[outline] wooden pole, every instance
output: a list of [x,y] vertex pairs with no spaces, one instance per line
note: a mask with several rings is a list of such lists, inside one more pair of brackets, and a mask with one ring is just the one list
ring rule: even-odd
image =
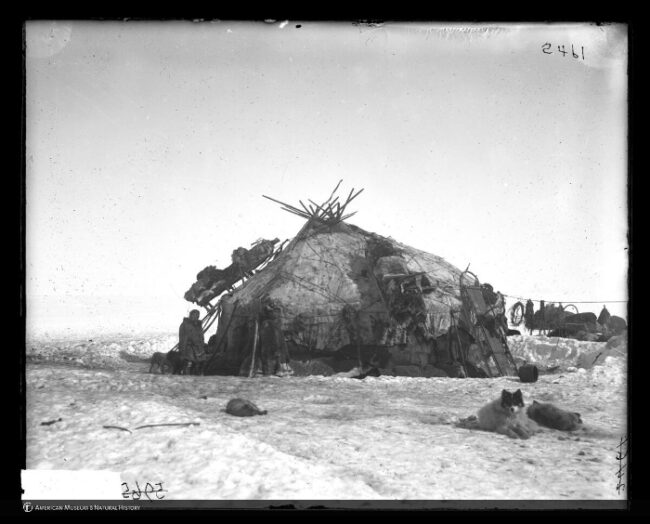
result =
[[354,192],[354,188],[353,187],[345,201],[340,207],[339,214],[340,217],[342,215],[345,209],[351,200],[351,198]]
[[325,213],[321,206],[320,206],[310,199],[307,200],[316,207],[318,211],[319,211],[323,214],[321,215],[317,215],[318,218],[325,214]]
[[357,213],[356,211],[354,212],[349,214],[342,217],[341,217],[339,221],[341,221],[346,220],[346,219],[351,217]]
[[255,364],[257,344],[258,334],[259,322],[256,317],[255,324],[254,337],[252,355],[251,360],[251,364],[249,372],[248,378],[252,378]]
[[354,192],[354,188],[352,188],[344,204],[345,205],[349,202],[351,197]]
[[345,203],[348,204],[353,201],[356,197],[364,191],[364,187],[355,194],[355,195],[348,199],[349,200]]
[[330,196],[327,201],[328,201],[332,198],[339,187],[343,180],[344,179],[341,179],[336,186],[332,192]]
[[325,211],[329,217],[329,219],[334,219],[336,218],[333,211],[333,206],[337,203],[338,197],[331,202],[327,204],[327,208],[325,208]]
[[262,195],[263,197],[268,199],[272,201],[299,212],[303,212],[301,210],[291,205],[268,196],[264,195]]
[[283,207],[281,205],[281,209],[301,217],[304,218],[310,218],[310,215],[305,213],[301,211],[299,212],[289,208]]

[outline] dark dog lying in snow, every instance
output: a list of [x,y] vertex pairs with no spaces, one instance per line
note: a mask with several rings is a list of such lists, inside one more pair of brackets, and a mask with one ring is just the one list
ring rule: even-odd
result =
[[181,372],[183,365],[178,351],[170,351],[166,353],[155,352],[152,357],[149,372],[152,373],[158,373],[165,374],[169,373],[178,374]]
[[168,363],[166,354],[159,352],[155,352],[152,357],[150,366],[149,373],[160,373],[164,374],[171,370],[171,365]]
[[573,431],[582,427],[583,424],[581,418],[580,413],[566,411],[549,403],[540,403],[533,400],[533,404],[528,407],[526,412],[528,417],[540,425],[554,429],[565,431]]
[[261,410],[253,403],[245,399],[236,398],[229,401],[226,407],[226,413],[236,416],[243,417],[259,415],[267,415],[267,410]]

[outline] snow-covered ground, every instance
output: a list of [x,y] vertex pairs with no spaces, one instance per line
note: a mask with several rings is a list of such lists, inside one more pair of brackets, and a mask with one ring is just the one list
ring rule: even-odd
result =
[[[270,377],[258,378],[151,375],[144,359],[156,351],[165,351],[175,344],[174,335],[125,339],[28,341],[26,374],[27,469],[90,469],[119,471],[124,482],[163,483],[167,499],[430,499],[625,499],[625,491],[617,492],[618,443],[626,433],[627,344],[606,351],[606,344],[523,336],[509,339],[515,357],[543,367],[559,366],[554,373],[540,375],[538,383],[521,383],[517,377],[474,379],[381,377],[359,380],[336,377]],[[527,440],[514,440],[501,435],[456,427],[454,423],[475,413],[485,403],[497,397],[502,389],[523,390],[526,403],[539,400],[581,413],[586,428],[570,433],[547,429]],[[224,413],[229,398],[245,397],[269,412],[266,416],[239,418]],[[141,425],[197,422],[193,426],[160,426],[138,429]],[[102,426],[119,426],[130,432]]]

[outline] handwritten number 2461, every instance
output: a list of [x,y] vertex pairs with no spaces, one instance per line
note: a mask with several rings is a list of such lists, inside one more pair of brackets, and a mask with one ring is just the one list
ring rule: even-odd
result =
[[[562,54],[563,56],[570,55],[575,59],[582,58],[584,61],[584,46],[580,46],[580,54],[577,54],[573,44],[571,44],[571,50],[570,52],[566,50],[564,45],[557,45],[557,52]],[[552,47],[553,49],[552,43],[547,42],[542,45],[542,52],[546,54],[553,54]]]

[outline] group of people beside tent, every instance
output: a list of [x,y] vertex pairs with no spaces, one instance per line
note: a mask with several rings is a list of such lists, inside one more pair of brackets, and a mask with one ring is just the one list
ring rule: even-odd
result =
[[[514,304],[513,310],[525,311],[523,317],[525,325],[531,335],[534,330],[544,331],[549,336],[558,336],[574,338],[581,340],[606,341],[612,336],[620,334],[627,329],[627,322],[622,318],[611,314],[604,304],[598,316],[591,312],[578,313],[576,307],[572,305],[567,306],[544,303],[546,301],[540,301],[539,309],[535,311],[533,301],[528,299],[524,308],[521,302]],[[517,321],[512,320],[514,324],[518,325]],[[575,312],[570,311],[571,307]]]

